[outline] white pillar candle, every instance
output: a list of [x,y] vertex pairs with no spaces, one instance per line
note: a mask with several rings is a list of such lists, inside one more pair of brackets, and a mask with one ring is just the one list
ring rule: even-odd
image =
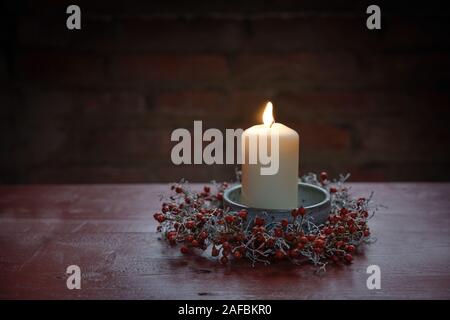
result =
[[[244,131],[242,137],[243,158],[242,171],[242,188],[241,201],[249,207],[272,209],[289,209],[298,207],[298,175],[299,153],[299,136],[297,132],[280,123],[275,123],[272,114],[272,104],[268,101],[263,116],[263,120],[264,124],[251,127]],[[270,138],[278,137],[278,173],[265,175],[261,174],[261,168],[267,167],[266,162],[260,155],[261,141],[265,138],[268,143],[269,155],[272,151],[276,152],[276,148],[273,149]],[[250,145],[257,140],[256,148]],[[252,164],[249,160],[253,157],[256,157]],[[270,154],[271,158],[275,157],[275,154]]]

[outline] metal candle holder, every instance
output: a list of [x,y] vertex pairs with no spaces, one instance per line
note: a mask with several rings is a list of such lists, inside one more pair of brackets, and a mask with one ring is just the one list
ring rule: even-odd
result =
[[[320,187],[308,183],[298,182],[298,207],[304,207],[306,211],[306,217],[308,217],[313,224],[318,225],[325,223],[330,212],[331,207],[330,196],[326,190]],[[224,192],[224,199],[225,207],[229,207],[233,210],[238,211],[242,209],[246,209],[248,213],[248,221],[254,221],[254,218],[258,216],[264,218],[267,223],[274,222],[278,222],[284,219],[290,219],[292,209],[273,209],[255,208],[249,207],[242,203],[241,196],[242,185],[240,184],[231,187]]]

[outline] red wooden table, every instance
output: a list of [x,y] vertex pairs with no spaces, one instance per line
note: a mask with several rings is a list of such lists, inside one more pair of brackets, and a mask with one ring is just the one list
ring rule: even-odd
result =
[[[225,267],[202,256],[185,256],[158,239],[160,235],[155,232],[156,224],[152,217],[154,211],[159,208],[159,195],[167,191],[167,185],[160,184],[140,185],[71,185],[59,186],[45,185],[0,187],[0,299],[67,299],[71,298],[186,299],[321,299],[435,298],[450,299],[450,183],[357,183],[351,185],[355,195],[366,195],[371,191],[375,192],[374,201],[387,205],[369,222],[373,233],[379,242],[364,248],[351,265],[329,268],[326,274],[317,277],[310,266],[296,267],[283,262],[271,267],[259,266],[253,268],[243,260]],[[82,272],[81,290],[68,290],[66,286],[66,267],[73,264],[78,265]],[[368,290],[366,286],[366,268],[374,264],[381,268],[381,290]]]

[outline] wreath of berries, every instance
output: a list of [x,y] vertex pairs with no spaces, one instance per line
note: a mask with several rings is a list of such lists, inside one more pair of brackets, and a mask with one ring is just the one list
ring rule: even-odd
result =
[[318,175],[311,173],[301,177],[301,181],[319,186],[329,191],[331,198],[331,212],[325,224],[314,225],[303,207],[292,210],[290,219],[285,219],[280,222],[266,223],[264,216],[257,217],[252,221],[247,221],[248,215],[247,210],[233,211],[223,207],[223,193],[229,183],[212,183],[212,187],[205,185],[201,191],[191,191],[188,182],[182,181],[171,186],[171,194],[162,204],[161,211],[155,213],[154,217],[159,223],[157,229],[171,245],[181,244],[180,253],[187,254],[196,250],[210,250],[211,256],[216,257],[224,265],[235,259],[249,259],[253,265],[258,262],[269,264],[274,261],[287,259],[296,265],[309,261],[323,271],[328,263],[351,263],[358,248],[363,243],[372,243],[377,240],[372,237],[367,222],[377,212],[377,207],[372,204],[372,194],[366,198],[353,198],[345,183],[350,175],[342,176],[331,181],[325,171]]

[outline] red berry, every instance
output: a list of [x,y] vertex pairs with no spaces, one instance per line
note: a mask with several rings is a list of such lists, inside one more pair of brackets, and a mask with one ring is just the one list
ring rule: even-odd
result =
[[350,254],[346,254],[345,253],[344,258],[348,263],[351,263],[353,259],[353,256]]
[[169,211],[169,207],[167,206],[163,206],[162,208],[162,212],[165,213]]
[[206,186],[204,188],[204,192],[207,193],[211,192],[210,191],[210,187]]
[[300,242],[304,244],[308,242],[308,238],[304,236],[300,237]]
[[167,235],[167,239],[172,242],[173,241],[177,238],[176,237],[177,233],[173,231],[169,232]]
[[367,237],[370,235],[370,230],[368,229],[367,228],[364,232],[364,236]]
[[330,193],[336,193],[337,191],[337,189],[333,187],[330,188]]
[[242,257],[242,253],[238,250],[236,250],[233,255],[235,255],[233,256],[237,259],[240,259]]
[[265,245],[266,243],[266,246],[270,248],[274,246],[275,242],[276,241],[272,238],[270,238],[266,241]]
[[189,252],[189,248],[185,246],[183,246],[180,248],[180,252],[184,254],[187,254]]
[[175,190],[176,193],[182,193],[183,191],[184,190],[180,187],[176,187]]
[[324,247],[325,243],[325,241],[321,239],[317,239],[316,241],[315,239],[314,245],[315,247],[319,247],[320,248]]
[[199,238],[202,240],[206,239],[208,237],[208,233],[206,231],[202,231],[199,235]]
[[291,215],[295,218],[299,215],[298,209],[294,209],[291,211]]
[[323,249],[319,247],[315,247],[314,250],[316,253],[320,254],[323,250]]
[[194,239],[192,235],[187,235],[185,239],[185,241],[189,243],[193,241]]
[[262,234],[258,234],[256,238],[257,241],[261,243],[264,243],[265,242],[265,238]]
[[350,251],[350,253],[355,251],[356,249],[357,248],[353,245],[348,245],[346,249],[349,253]]
[[292,258],[297,258],[299,254],[298,250],[296,249],[291,249],[293,250],[289,250],[289,256]]
[[185,225],[186,228],[189,229],[190,229],[194,228],[195,224],[195,222],[190,220],[191,221],[187,221]]
[[348,214],[348,209],[346,208],[341,208],[340,211],[340,215],[342,216],[346,216],[344,215]]
[[252,231],[254,234],[261,233],[265,231],[265,227],[263,226],[254,226],[252,229]]
[[289,223],[287,219],[282,219],[281,224],[285,229],[287,227]]
[[278,259],[283,259],[285,257],[285,253],[281,250],[280,249],[275,252],[275,257]]
[[332,257],[331,255],[331,260],[336,263],[340,262],[339,261],[339,257],[338,257],[334,255]]
[[225,255],[220,258],[220,263],[224,264],[224,265],[228,263],[228,259]]
[[283,233],[281,229],[277,228],[274,230],[274,235],[277,237],[282,237]]
[[342,241],[337,241],[335,245],[336,245],[336,248],[340,248],[344,246],[346,244]]
[[300,207],[299,209],[298,207],[298,212],[300,216],[304,216],[306,213],[306,209],[304,207]]
[[337,229],[337,232],[340,233],[344,233],[345,232],[345,228],[343,226],[339,226]]
[[265,222],[264,219],[260,218],[261,217],[256,217],[255,220],[255,225],[262,226],[266,223]]
[[223,199],[223,193],[219,192],[216,196],[217,200],[222,201]]
[[307,236],[308,241],[314,241],[316,237],[315,235],[311,234]]
[[323,183],[325,180],[328,180],[328,176],[327,172],[321,172],[320,175],[320,179]]
[[192,244],[192,246],[197,247],[199,246],[199,244],[198,240],[195,240],[195,239],[191,242]]
[[304,246],[304,243],[300,243],[302,242],[298,243],[296,244],[298,245],[296,245],[299,250],[300,248],[300,250],[304,248],[305,244]]
[[228,215],[225,217],[225,221],[230,224],[233,223],[234,220],[234,216],[230,215]]
[[243,209],[241,210],[240,210],[238,214],[240,218],[244,220],[247,219],[248,212],[246,211],[248,210]]

